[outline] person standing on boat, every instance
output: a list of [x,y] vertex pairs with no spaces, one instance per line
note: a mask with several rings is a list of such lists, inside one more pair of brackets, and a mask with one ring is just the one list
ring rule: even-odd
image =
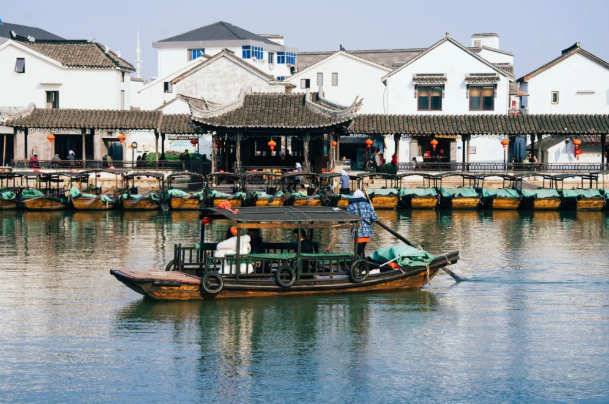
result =
[[377,221],[378,217],[374,210],[373,206],[369,203],[364,194],[361,190],[356,190],[353,195],[353,197],[349,202],[347,209],[348,212],[355,214],[361,217],[360,226],[357,243],[358,244],[357,253],[361,259],[365,257],[365,247],[370,240],[373,234],[372,231],[372,222]]
[[[294,191],[298,190],[297,189],[297,185],[300,185],[302,177],[303,176],[296,176],[295,178],[294,187]],[[294,172],[302,172],[303,170],[301,164],[297,162],[296,164],[295,162],[295,168]]]
[[348,173],[344,170],[341,171],[340,180],[340,193],[341,195],[346,194],[350,194],[350,179]]

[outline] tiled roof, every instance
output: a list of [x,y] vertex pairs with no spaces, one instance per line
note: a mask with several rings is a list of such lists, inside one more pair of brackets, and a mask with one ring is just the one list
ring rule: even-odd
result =
[[520,86],[518,82],[510,82],[509,85],[509,95],[519,95],[520,90]]
[[[600,136],[596,135],[582,134],[584,135],[578,135],[573,137],[568,135],[550,136],[546,137],[541,140],[541,146],[543,151],[547,151],[551,148],[567,140],[572,141],[573,138],[581,139],[582,145],[591,146],[597,146],[601,145],[601,140]],[[609,137],[606,140],[606,145],[609,145]],[[527,147],[527,151],[531,149],[530,143]]]
[[95,129],[158,129],[162,113],[155,111],[117,110],[90,110],[68,109],[34,109],[30,114],[17,119],[11,120],[5,124],[6,126],[24,128],[38,128]]
[[277,43],[229,23],[220,21],[215,23],[192,30],[182,34],[161,40],[158,42],[170,42],[209,41],[234,40],[253,40],[273,45],[277,45]]
[[171,114],[167,115],[162,115],[161,120],[161,124],[159,130],[160,133],[173,134],[191,134],[195,132],[191,124],[191,118],[189,114]]
[[18,35],[25,37],[30,36],[42,40],[44,39],[49,40],[63,40],[63,38],[54,34],[39,28],[26,26],[22,25],[4,22],[0,24],[0,37],[7,38],[12,38],[11,31],[15,32]]
[[491,37],[496,36],[494,37],[499,37],[499,35],[495,33],[476,33],[471,36],[472,37]]
[[493,65],[505,71],[511,75],[514,75],[514,66],[510,63],[493,63]]
[[579,42],[566,49],[562,51],[562,55],[545,64],[517,80],[521,82],[526,82],[537,75],[545,71],[566,59],[576,54],[579,54],[586,57],[604,67],[609,70],[609,63],[588,52],[581,48]]
[[335,104],[308,100],[309,94],[256,93],[250,94],[243,92],[239,100],[231,104],[217,108],[194,108],[191,103],[192,119],[200,123],[214,127],[241,128],[316,128],[327,127],[350,121],[355,116],[361,105],[361,101],[355,101],[350,107],[343,107]]
[[12,39],[16,42],[30,49],[54,60],[69,68],[86,68],[119,69],[129,71],[135,71],[134,67],[128,62],[121,58],[115,53],[98,43],[85,40],[36,40],[32,43],[25,38],[19,36]]
[[410,135],[463,134],[498,135],[553,134],[577,135],[582,134],[609,134],[609,115],[521,115],[515,116],[494,114],[460,115],[382,115],[370,114],[368,115],[358,115],[353,121],[349,129],[349,133],[392,134],[397,133]]
[[[345,52],[369,61],[376,64],[384,66],[393,70],[397,64],[400,66],[409,61],[422,52],[427,48],[414,48],[412,49],[386,49],[364,50],[346,50]],[[299,52],[297,60],[298,68],[300,72],[339,51],[313,51],[311,52]]]

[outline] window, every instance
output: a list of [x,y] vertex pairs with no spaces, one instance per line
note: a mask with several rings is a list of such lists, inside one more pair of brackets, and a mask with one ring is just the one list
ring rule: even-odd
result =
[[311,88],[310,87],[310,79],[301,79],[301,89]]
[[470,111],[494,111],[494,99],[495,91],[494,87],[469,86],[469,106]]
[[288,64],[295,65],[296,63],[296,53],[288,52],[277,52],[277,64]]
[[270,64],[274,64],[275,55],[274,52],[268,52],[268,63]]
[[172,93],[173,91],[173,85],[169,82],[164,82],[164,93]]
[[58,109],[59,107],[59,92],[57,91],[46,91],[47,105],[47,109]]
[[125,73],[123,72],[121,72],[121,82],[124,82],[125,80]]
[[205,49],[203,48],[200,48],[196,49],[188,49],[188,60],[190,61],[195,60],[205,53]]
[[124,110],[125,108],[125,91],[123,90],[121,90],[121,110]]
[[286,78],[286,76],[279,76],[275,78],[279,81],[284,81]]
[[332,73],[332,86],[338,86],[338,73]]
[[427,110],[434,111],[442,111],[442,98],[443,88],[439,86],[420,86],[417,88],[418,96],[418,110],[423,111]]
[[481,40],[474,40],[474,47],[479,48],[481,47]]
[[317,73],[317,86],[323,86],[323,73]]
[[255,58],[261,60],[263,59],[263,47],[251,46],[247,45],[249,46],[243,46],[242,49],[242,58],[244,59],[248,59]]
[[551,94],[551,103],[554,104],[559,104],[559,92],[557,91],[553,91]]
[[16,60],[15,69],[15,73],[17,73],[21,74],[25,73],[25,59],[23,58],[17,58]]

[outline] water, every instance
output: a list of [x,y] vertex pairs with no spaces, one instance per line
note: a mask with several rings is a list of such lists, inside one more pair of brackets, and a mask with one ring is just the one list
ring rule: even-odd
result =
[[[609,214],[598,212],[380,212],[380,217],[434,254],[460,249],[462,260],[451,269],[470,280],[456,285],[450,277],[441,273],[422,292],[202,302],[150,302],[109,276],[110,268],[163,269],[173,251],[173,243],[193,243],[199,231],[196,213],[137,213],[133,212],[67,213],[0,212],[0,402],[109,402],[222,402],[349,403],[392,402],[609,402]],[[369,249],[394,241],[378,229]],[[335,238],[337,251],[350,247],[348,233]],[[226,230],[226,225],[215,221],[210,232],[213,238]],[[282,240],[288,235],[277,232],[264,234],[268,240]],[[329,242],[331,235],[320,231],[321,244]]]

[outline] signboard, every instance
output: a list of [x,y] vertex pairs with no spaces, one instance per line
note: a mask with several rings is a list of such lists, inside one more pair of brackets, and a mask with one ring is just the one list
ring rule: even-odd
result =
[[170,140],[186,140],[199,139],[198,135],[167,135],[167,139]]
[[476,146],[469,146],[469,154],[476,154]]

